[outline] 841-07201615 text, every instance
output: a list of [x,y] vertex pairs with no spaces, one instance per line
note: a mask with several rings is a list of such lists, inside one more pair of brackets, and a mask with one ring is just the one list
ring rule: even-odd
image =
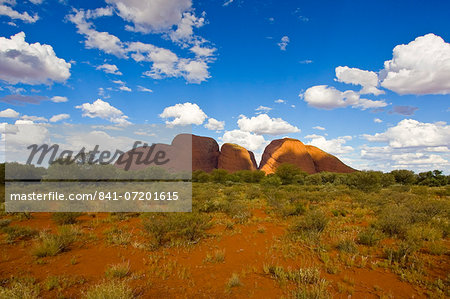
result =
[[96,191],[92,193],[71,193],[67,195],[60,192],[49,191],[51,192],[41,193],[34,192],[28,193],[11,193],[9,199],[11,201],[62,201],[66,200],[75,201],[91,201],[89,200],[112,201],[122,200],[131,201],[144,201],[148,200],[161,201],[175,201],[179,199],[178,191],[154,191],[156,192],[149,191],[145,192],[141,191],[113,192],[109,191],[105,192],[101,191]]

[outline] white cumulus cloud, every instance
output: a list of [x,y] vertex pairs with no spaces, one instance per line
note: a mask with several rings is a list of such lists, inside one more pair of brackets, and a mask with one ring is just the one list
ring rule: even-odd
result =
[[169,77],[182,77],[190,83],[200,83],[207,80],[210,76],[208,69],[209,67],[207,62],[210,61],[207,57],[203,57],[195,59],[184,58],[180,58],[173,52],[167,49],[157,47],[153,45],[139,42],[131,42],[128,47],[128,51],[132,52],[131,57],[138,62],[145,61],[152,62],[151,70],[146,72],[143,74],[154,79],[161,79]]
[[66,102],[68,101],[68,98],[63,96],[53,96],[50,100],[53,102],[57,103]]
[[267,112],[273,109],[273,108],[260,105],[260,106],[255,109],[256,111],[260,111]]
[[261,114],[254,117],[248,118],[242,114],[237,122],[237,123],[241,131],[247,132],[251,132],[260,135],[266,134],[269,135],[278,135],[283,134],[300,132],[300,129],[292,125],[280,118],[271,118],[266,114]]
[[75,13],[67,16],[67,18],[70,22],[74,23],[77,28],[79,33],[85,36],[86,38],[85,42],[86,48],[93,49],[98,49],[103,51],[106,53],[114,55],[118,57],[125,58],[127,57],[126,53],[125,46],[122,42],[118,37],[107,32],[100,32],[96,30],[92,22],[87,21],[87,15],[86,11],[82,10],[74,10]]
[[418,95],[431,94],[450,94],[450,44],[446,42],[440,37],[430,33],[419,37],[407,44],[397,45],[393,50],[393,58],[384,63],[384,70],[381,71],[380,76],[382,86],[399,94],[414,94]]
[[344,136],[333,139],[328,140],[323,136],[314,134],[305,136],[306,139],[311,139],[307,144],[315,146],[326,152],[336,155],[339,154],[344,154],[352,152],[354,150],[353,147],[344,145],[347,142],[353,138],[350,136]]
[[138,85],[138,91],[144,92],[148,92],[151,93],[154,91],[150,89],[142,86]]
[[346,66],[340,66],[335,69],[336,77],[336,81],[341,82],[348,84],[358,85],[363,86],[359,94],[370,94],[379,95],[385,93],[377,88],[378,84],[378,74],[374,72],[370,71],[363,70],[356,68],[350,68]]
[[367,109],[384,107],[388,105],[385,101],[381,100],[375,100],[377,101],[361,98],[358,92],[350,90],[342,92],[333,87],[325,85],[318,85],[308,88],[303,94],[302,92],[299,96],[311,106],[316,108],[325,109],[332,109],[346,107],[350,106],[354,108],[360,108],[363,110]]
[[245,148],[250,151],[256,151],[260,149],[267,144],[267,143],[263,136],[250,133],[251,132],[246,132],[239,130],[233,130],[231,131],[226,131],[220,139],[225,143],[232,143],[237,144]]
[[12,19],[21,20],[27,23],[35,23],[38,19],[39,21],[39,17],[36,13],[32,16],[27,12],[20,13],[11,7],[15,6],[16,2],[15,0],[0,0],[0,15],[8,16]]
[[69,119],[70,117],[70,115],[68,114],[58,114],[53,116],[48,120],[51,122],[57,122],[65,119]]
[[10,108],[8,108],[0,112],[0,118],[18,118],[20,114],[16,111]]
[[21,32],[8,38],[0,37],[0,79],[10,84],[14,84],[21,83],[34,85],[41,84],[45,84],[49,85],[53,82],[65,82],[70,76],[70,70],[71,64],[62,59],[57,57],[51,45],[36,43],[30,44],[25,41],[25,33]]
[[173,106],[166,107],[163,111],[159,116],[164,119],[173,118],[171,121],[167,120],[165,124],[172,125],[191,125],[189,124],[202,125],[207,116],[203,111],[198,105],[194,103],[187,102],[185,103],[180,103]]
[[385,132],[372,135],[364,135],[364,138],[373,142],[381,142],[389,144],[390,147],[397,148],[431,147],[448,147],[450,144],[450,126],[445,122],[427,123],[423,123],[413,119],[404,119],[397,124],[396,126],[388,128]]
[[172,26],[177,25],[182,21],[183,13],[191,9],[192,4],[192,0],[107,0],[106,2],[114,5],[120,17],[134,25],[127,28],[131,30],[145,33],[166,31],[172,28]]
[[178,25],[176,30],[170,32],[169,37],[175,42],[181,42],[185,41],[188,42],[193,39],[193,28],[197,28],[202,27],[205,23],[205,19],[202,17],[196,17],[193,13],[187,12],[183,13],[183,17]]
[[83,114],[81,115],[84,117],[94,118],[99,117],[97,118],[105,119],[113,123],[122,124],[129,124],[128,116],[124,115],[122,111],[112,106],[108,102],[98,99],[92,103],[84,103],[75,107],[82,110]]
[[106,73],[117,75],[122,75],[122,74],[119,70],[117,66],[113,64],[104,64],[96,67],[97,70],[102,70]]
[[224,129],[225,125],[225,122],[223,121],[219,121],[213,118],[209,118],[207,123],[203,126],[206,128],[210,130],[220,131]]

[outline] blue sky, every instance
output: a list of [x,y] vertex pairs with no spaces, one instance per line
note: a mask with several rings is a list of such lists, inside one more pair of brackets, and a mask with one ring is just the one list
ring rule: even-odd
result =
[[406,168],[418,171],[434,169],[450,170],[450,127],[447,123],[449,118],[450,70],[450,21],[448,17],[450,3],[446,1],[258,1],[122,0],[86,1],[30,0],[26,1],[0,0],[0,122],[12,124],[24,122],[46,123],[129,124],[155,123],[192,124],[194,133],[215,138],[219,143],[232,142],[240,144],[255,152],[258,158],[270,140],[289,136],[319,147],[358,169],[376,169],[387,171],[397,168]]

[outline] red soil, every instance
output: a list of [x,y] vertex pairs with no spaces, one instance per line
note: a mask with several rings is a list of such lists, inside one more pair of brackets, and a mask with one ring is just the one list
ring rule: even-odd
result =
[[[189,247],[165,248],[154,251],[150,251],[133,247],[133,242],[143,243],[147,237],[141,232],[141,218],[131,218],[116,223],[121,227],[125,228],[133,233],[133,241],[125,247],[108,245],[103,232],[111,227],[111,223],[102,223],[101,219],[106,219],[107,214],[97,214],[96,218],[86,215],[79,218],[79,222],[85,234],[92,234],[98,238],[85,242],[76,242],[69,251],[53,257],[44,258],[45,264],[38,264],[30,251],[34,241],[25,241],[14,244],[1,243],[0,279],[30,275],[42,283],[50,275],[66,275],[72,277],[83,277],[87,283],[66,288],[62,293],[67,297],[77,297],[90,286],[104,280],[107,266],[128,260],[131,267],[130,284],[137,294],[145,298],[274,298],[287,297],[286,288],[282,288],[278,282],[263,272],[263,265],[274,264],[292,268],[316,266],[322,269],[321,276],[330,282],[330,293],[337,298],[347,298],[348,293],[338,293],[338,282],[345,285],[352,281],[353,294],[352,298],[377,298],[382,294],[391,295],[395,298],[425,298],[423,290],[400,280],[398,276],[387,270],[378,268],[374,270],[369,267],[344,269],[337,274],[327,274],[323,269],[323,265],[309,249],[298,246],[291,252],[283,253],[283,236],[286,230],[287,224],[271,218],[264,210],[254,210],[250,223],[241,225],[236,224],[233,230],[227,230],[225,225],[220,223],[220,219],[216,219],[216,223],[210,231],[211,237]],[[32,219],[14,223],[13,224],[30,226],[39,230],[46,229],[55,230],[55,226],[48,213],[34,213]],[[225,250],[225,261],[217,263],[205,262],[206,254],[212,254],[216,250]],[[226,292],[225,284],[234,272],[238,274],[243,285]],[[445,269],[449,269],[448,257],[442,258],[441,267],[433,274],[445,277]],[[48,291],[42,290],[41,295],[45,298],[55,298],[58,294],[57,290]],[[98,219],[100,224],[92,225],[92,219]],[[75,256],[76,264],[70,262]]]

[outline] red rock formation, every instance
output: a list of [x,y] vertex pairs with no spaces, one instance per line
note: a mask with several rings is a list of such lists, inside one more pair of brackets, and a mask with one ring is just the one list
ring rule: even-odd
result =
[[[258,169],[256,161],[253,153],[238,145],[227,143],[223,144],[220,153],[218,143],[212,138],[199,136],[188,134],[180,134],[175,137],[170,145],[164,144],[155,144],[153,151],[154,154],[161,150],[165,155],[162,160],[169,159],[169,161],[162,166],[166,169],[175,171],[200,170],[209,172],[217,168],[225,169],[230,172],[234,172],[240,170],[254,170]],[[323,171],[346,173],[356,171],[342,162],[337,158],[313,146],[305,145],[297,139],[285,138],[283,139],[273,140],[266,148],[263,154],[259,169],[263,170],[267,174],[274,173],[278,166],[284,163],[294,164],[304,171],[310,174]],[[149,165],[136,163],[137,159],[142,159],[152,153],[150,147],[140,147],[126,152],[123,156],[123,160],[127,161],[131,154],[132,162],[127,169],[136,170],[148,167]],[[116,162],[116,167],[125,168],[125,164],[118,166]]]
[[192,146],[192,171],[201,170],[209,172],[217,168],[219,155],[220,155],[218,143],[212,138],[199,136],[188,134],[179,134],[172,140],[172,145],[180,149],[186,148],[187,144]]
[[182,159],[180,159],[180,156],[174,147],[170,145],[164,144],[156,144],[152,147],[151,145],[144,147],[138,147],[134,149],[128,151],[121,156],[115,164],[116,167],[129,170],[140,170],[148,167],[157,166],[153,163],[149,164],[145,162],[142,163],[137,161],[144,161],[149,159],[153,159],[158,152],[162,152],[164,156],[161,157],[157,160],[162,161],[168,160],[169,161],[162,166],[168,170],[182,171],[183,170],[189,170],[190,164],[188,164]]
[[221,152],[218,161],[218,169],[224,169],[230,172],[233,172],[241,170],[256,170],[257,166],[255,158],[253,153],[242,147],[238,145],[229,143],[224,143],[221,148]]
[[274,140],[265,148],[259,168],[267,174],[274,173],[277,167],[283,163],[289,163],[298,166],[302,170],[310,174],[317,172],[312,158],[308,152],[305,145],[299,140],[288,138],[283,139]]
[[342,173],[347,173],[355,171],[354,169],[344,164],[336,157],[321,150],[316,147],[309,145],[305,145],[299,140],[288,138],[273,140],[265,149],[259,168],[268,174],[274,173],[277,167],[283,163],[288,163],[296,165],[302,170],[310,174],[324,171]]
[[[216,168],[218,164],[218,158],[220,153],[218,143],[213,139],[208,137],[204,137],[188,134],[178,134],[173,140],[171,145],[163,144],[156,144],[153,150],[154,153],[162,150],[165,154],[165,159],[169,159],[169,162],[164,164],[163,167],[168,170],[181,171],[193,170],[201,170],[209,172]],[[149,165],[136,163],[139,156],[146,157],[151,150],[150,146],[146,147],[140,147],[131,150],[123,154],[122,161],[127,161],[131,154],[132,162],[130,165],[129,170],[137,170],[149,167]],[[125,164],[119,165],[116,162],[116,166],[120,168],[125,168]]]
[[342,162],[336,157],[332,155],[327,153],[316,147],[311,145],[306,145],[306,149],[312,158],[314,162],[315,166],[317,172],[327,171],[328,172],[344,173],[348,173],[356,171],[356,170],[348,166]]

